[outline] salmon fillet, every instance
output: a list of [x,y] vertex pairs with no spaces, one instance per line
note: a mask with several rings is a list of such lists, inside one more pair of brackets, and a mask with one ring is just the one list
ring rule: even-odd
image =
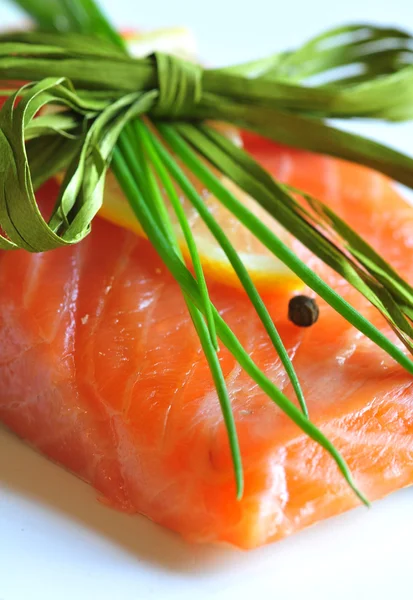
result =
[[[242,501],[236,501],[234,475],[225,428],[211,377],[179,289],[147,241],[97,218],[91,235],[77,246],[35,256],[21,251],[0,254],[0,421],[47,456],[94,486],[101,500],[120,510],[142,514],[196,542],[226,542],[247,549],[278,539],[358,504],[330,456],[311,440],[276,407],[244,373],[224,348],[220,355],[236,419],[245,471],[245,493]],[[287,320],[288,295],[279,291],[264,297],[300,377],[312,419],[345,455],[359,487],[373,500],[413,482],[413,389],[410,375],[320,300],[320,320],[310,329],[299,329]],[[334,159],[277,146],[247,135],[246,146],[275,176],[323,199],[361,233],[410,281],[413,275],[413,210],[399,197],[389,180],[370,170]],[[293,400],[294,396],[288,379],[244,293],[211,282],[212,299],[258,365]],[[391,336],[382,318],[358,293],[296,242],[295,250],[342,295]],[[42,197],[55,196],[55,184],[49,183],[40,191]]]

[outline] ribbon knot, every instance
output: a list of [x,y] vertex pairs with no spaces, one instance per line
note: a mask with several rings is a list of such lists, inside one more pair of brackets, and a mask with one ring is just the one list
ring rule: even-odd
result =
[[202,93],[202,74],[203,70],[201,66],[173,56],[161,53],[156,53],[153,55],[156,62],[157,68],[159,95],[158,101],[152,112],[155,116],[164,117],[178,117],[183,116],[188,117],[201,99]]

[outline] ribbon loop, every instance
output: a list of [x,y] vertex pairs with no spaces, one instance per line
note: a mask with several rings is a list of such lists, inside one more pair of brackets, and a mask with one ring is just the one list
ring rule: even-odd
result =
[[156,62],[157,68],[159,95],[158,101],[152,112],[153,115],[161,117],[172,117],[174,118],[182,116],[188,117],[191,113],[196,104],[200,101],[202,94],[202,67],[198,65],[176,57],[161,53],[155,53],[153,56]]

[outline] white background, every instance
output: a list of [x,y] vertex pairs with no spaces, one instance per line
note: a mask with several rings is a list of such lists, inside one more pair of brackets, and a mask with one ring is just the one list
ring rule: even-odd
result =
[[[413,526],[413,493],[406,489],[377,504],[371,510],[361,509],[317,526],[278,544],[249,553],[213,548],[188,546],[177,537],[142,518],[121,515],[97,503],[90,488],[32,451],[0,427],[0,600],[116,600],[207,599],[244,600],[254,597],[284,600],[326,600],[412,598],[411,578]],[[202,58],[215,65],[257,57],[295,45],[324,28],[344,22],[371,21],[401,26],[413,31],[413,5],[410,0],[349,0],[342,2],[327,0],[286,1],[258,0],[243,3],[232,0],[139,0],[101,0],[107,12],[120,26],[146,28],[187,24],[196,33]],[[413,154],[413,126],[357,125],[359,129]],[[0,0],[0,28],[18,22],[22,16],[6,2]]]

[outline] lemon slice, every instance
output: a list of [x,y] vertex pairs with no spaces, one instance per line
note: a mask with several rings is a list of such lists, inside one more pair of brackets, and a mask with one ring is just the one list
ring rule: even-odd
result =
[[[301,281],[280,261],[225,207],[221,203],[187,172],[209,211],[215,218],[234,246],[257,287],[263,292],[277,287],[292,289],[303,287]],[[237,287],[240,285],[237,277],[225,254],[196,211],[184,195],[179,195],[196,242],[205,273],[211,279]],[[123,194],[115,177],[109,171],[106,182],[104,201],[100,216],[143,237],[146,237],[138,221]],[[251,212],[274,231],[285,243],[289,243],[290,237],[257,202],[238,188],[229,180],[222,178],[223,182]],[[184,256],[188,256],[187,248],[174,213],[166,198],[169,212],[173,224]]]
[[163,28],[141,33],[133,31],[129,32],[123,32],[122,35],[126,42],[130,53],[136,57],[144,57],[149,55],[155,51],[169,53],[190,61],[195,61],[197,56],[196,41],[192,31],[183,27],[178,27],[174,28]]

